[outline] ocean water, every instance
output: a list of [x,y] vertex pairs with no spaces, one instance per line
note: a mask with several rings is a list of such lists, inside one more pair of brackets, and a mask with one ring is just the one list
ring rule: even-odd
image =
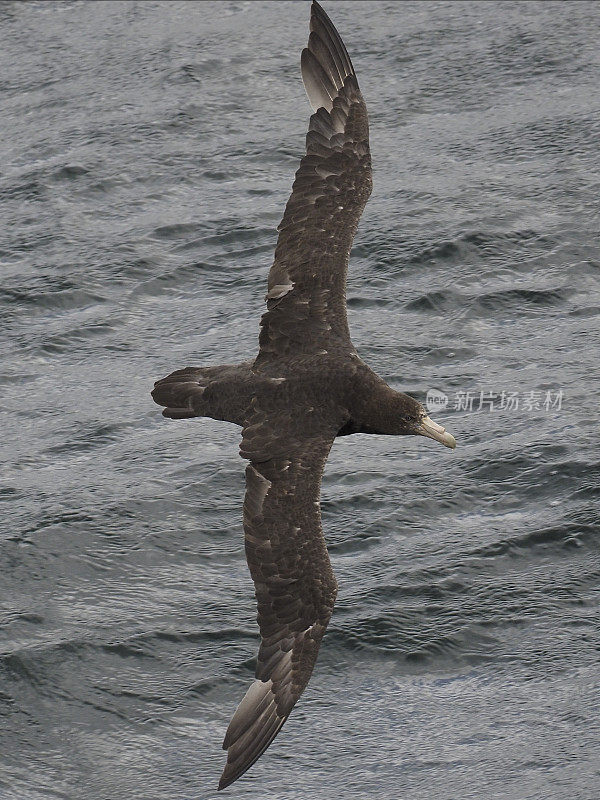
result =
[[[592,2],[324,2],[351,54],[370,113],[375,188],[356,237],[348,283],[349,322],[358,352],[388,383],[425,401],[430,388],[447,395],[447,406],[432,415],[457,437],[456,452],[418,437],[349,436],[335,443],[323,481],[323,525],[341,591],[312,681],[279,737],[251,771],[223,794],[236,798],[395,800],[596,800],[600,793],[599,457],[600,233],[600,5]],[[149,397],[153,382],[178,367],[229,362],[253,355],[278,224],[303,147],[309,111],[301,82],[298,57],[307,40],[309,5],[303,2],[4,2],[0,7],[0,800],[185,800],[213,798],[225,757],[220,747],[229,718],[252,677],[257,643],[253,589],[243,555],[241,516],[244,481],[237,428],[209,420],[167,421]]]

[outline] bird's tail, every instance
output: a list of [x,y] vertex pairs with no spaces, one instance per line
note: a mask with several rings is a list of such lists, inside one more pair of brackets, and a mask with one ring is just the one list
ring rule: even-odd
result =
[[254,395],[265,382],[265,378],[255,375],[252,371],[252,361],[235,364],[200,367],[189,367],[175,371],[168,376],[156,382],[151,396],[158,405],[164,406],[163,416],[175,419],[181,419],[195,417],[210,417],[214,419],[228,421],[241,426],[245,424],[248,409]]
[[154,384],[154,388],[150,395],[158,405],[164,406],[163,416],[174,419],[180,419],[203,416],[203,395],[210,379],[203,368],[189,367],[174,372]]

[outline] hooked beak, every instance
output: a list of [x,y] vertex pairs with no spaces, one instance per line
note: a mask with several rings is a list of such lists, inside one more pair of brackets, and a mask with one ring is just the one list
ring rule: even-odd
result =
[[446,432],[444,427],[436,423],[427,416],[422,419],[421,423],[417,428],[417,432],[422,435],[440,442],[453,450],[456,446],[456,440],[450,433]]

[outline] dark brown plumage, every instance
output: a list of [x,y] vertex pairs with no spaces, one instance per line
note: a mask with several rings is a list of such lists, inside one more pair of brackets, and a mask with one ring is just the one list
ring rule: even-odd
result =
[[181,369],[155,384],[152,396],[164,408],[163,415],[174,419],[202,416],[233,422],[242,427],[241,457],[248,459],[244,513],[245,546],[248,564],[255,585],[261,641],[255,679],[232,718],[223,745],[229,756],[219,786],[220,790],[240,777],[263,753],[280,730],[309,681],[334,604],[337,588],[322,533],[319,502],[321,476],[334,438],[356,432],[425,435],[454,448],[454,438],[429,419],[420,403],[393,390],[360,359],[351,341],[346,316],[345,285],[349,255],[358,222],[372,189],[367,112],[350,59],[337,31],[319,4],[312,2],[308,47],[301,54],[302,77],[313,110],[303,156],[279,230],[274,262],[268,275],[267,312],[262,316],[258,357],[243,364]]

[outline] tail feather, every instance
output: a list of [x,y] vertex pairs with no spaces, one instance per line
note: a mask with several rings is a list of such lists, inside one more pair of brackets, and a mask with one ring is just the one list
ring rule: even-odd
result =
[[237,364],[227,364],[179,369],[155,383],[152,396],[156,403],[164,407],[163,416],[174,419],[182,419],[194,417],[209,417],[214,419],[227,421],[241,426],[245,424],[248,409],[255,393],[267,380],[255,374],[252,369],[253,361],[248,361]]
[[180,419],[193,418],[199,416],[195,411],[183,408],[178,408],[168,407],[163,410],[162,415],[165,417],[173,419]]
[[206,387],[202,384],[202,370],[198,368],[186,368],[174,372],[170,375],[156,382],[151,393],[153,400],[159,405],[164,406],[163,416],[174,419],[180,419],[201,416],[201,410],[202,396]]

